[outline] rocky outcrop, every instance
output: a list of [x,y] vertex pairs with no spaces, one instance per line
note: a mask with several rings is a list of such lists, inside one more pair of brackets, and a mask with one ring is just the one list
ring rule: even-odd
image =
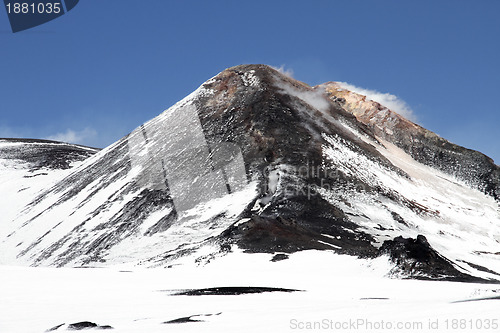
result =
[[408,278],[457,281],[468,282],[486,282],[483,279],[479,279],[459,271],[450,261],[442,256],[436,251],[431,246],[424,235],[418,235],[416,239],[410,238],[397,237],[392,240],[385,241],[379,250],[380,255],[387,254],[396,266],[391,273]]
[[365,96],[345,89],[339,84],[335,82],[329,82],[316,87],[316,89],[325,91],[329,98],[351,113],[361,122],[369,127],[376,136],[383,138],[401,148],[421,163],[438,169],[465,181],[478,189],[500,201],[500,167],[490,158],[479,152],[456,145],[442,138],[436,134],[414,123],[377,102],[370,100]]
[[70,168],[71,164],[76,162],[80,162],[97,153],[100,149],[47,140],[23,139],[0,139],[0,159],[10,160],[14,160],[18,162],[20,166],[27,168],[32,171],[36,171],[42,169],[66,169]]

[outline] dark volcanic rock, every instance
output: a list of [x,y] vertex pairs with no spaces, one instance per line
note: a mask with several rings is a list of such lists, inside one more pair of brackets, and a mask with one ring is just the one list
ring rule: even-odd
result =
[[[213,143],[234,142],[241,148],[248,171],[256,171],[262,174],[271,164],[284,163],[299,167],[307,165],[319,166],[323,163],[322,146],[325,142],[321,134],[338,135],[355,144],[359,150],[367,151],[374,160],[391,167],[390,163],[370,145],[361,140],[337,122],[341,121],[350,124],[361,132],[376,140],[371,131],[351,114],[333,102],[321,106],[322,111],[313,107],[304,100],[281,87],[290,87],[299,95],[316,94],[312,88],[303,83],[286,77],[266,65],[243,65],[230,68],[221,73],[203,86],[216,91],[215,95],[197,100],[200,119],[207,139]],[[251,73],[259,80],[259,85],[254,87],[245,84],[245,76]],[[214,104],[214,100],[224,102]]]
[[192,319],[193,316],[188,316],[190,317],[183,317],[171,320],[164,322],[164,324],[177,324],[186,323],[199,322],[203,322],[203,320]]
[[112,329],[114,328],[108,325],[104,325],[102,326],[92,322],[86,321],[82,322],[81,322],[70,324],[69,324],[67,329],[70,330],[77,330],[96,329],[102,330],[107,329]]
[[311,249],[324,250],[335,250],[341,253],[357,255],[368,256],[376,252],[375,248],[369,241],[369,235],[353,234],[341,228],[342,224],[337,224],[335,219],[331,219],[325,228],[330,229],[330,233],[341,237],[337,240],[322,234],[321,226],[309,226],[306,224],[307,220],[296,219],[290,220],[278,216],[274,217],[266,217],[252,216],[251,220],[245,223],[230,228],[223,233],[220,237],[221,241],[234,241],[240,247],[250,252],[261,253],[266,253],[283,252],[290,253],[298,251]]
[[[79,322],[67,325],[67,327],[65,327],[65,330],[101,330],[114,329],[112,326],[108,325],[99,325],[95,323],[87,321],[82,321],[84,322]],[[60,324],[47,330],[46,331],[46,332],[50,332],[60,330],[58,329],[62,327],[66,324]]]
[[[356,184],[368,191],[377,191],[358,179],[351,179],[336,170],[336,166],[324,164],[323,147],[326,142],[322,134],[336,135],[352,143],[352,148],[361,151],[374,161],[398,172],[391,163],[370,145],[361,140],[339,123],[349,124],[366,135],[376,140],[369,130],[351,114],[332,102],[324,104],[321,112],[305,102],[310,94],[316,94],[311,87],[286,77],[265,65],[243,65],[227,69],[204,86],[216,91],[216,96],[199,99],[198,104],[200,119],[208,140],[212,142],[233,142],[241,147],[248,174],[258,177],[261,183],[261,205],[266,207],[262,212],[256,213],[249,211],[241,217],[252,218],[249,222],[226,231],[220,238],[234,240],[240,246],[252,252],[292,252],[307,249],[338,249],[343,253],[366,255],[376,251],[371,244],[372,237],[360,231],[339,208],[327,202],[318,195],[318,188],[340,188]],[[279,178],[288,186],[279,193],[274,193],[269,187],[269,175],[275,165],[288,165],[290,172],[280,171]],[[258,87],[246,86],[243,78],[250,72],[260,81]],[[299,95],[304,94],[303,100],[283,90],[282,86],[292,87]],[[213,100],[224,100],[216,105]]]
[[0,142],[14,143],[23,145],[3,147],[0,151],[0,158],[15,160],[28,164],[30,169],[34,171],[44,168],[53,169],[69,169],[71,162],[82,161],[98,152],[100,149],[47,140],[21,139],[0,139]]
[[178,296],[193,296],[216,295],[235,295],[252,294],[268,292],[296,292],[300,290],[280,288],[270,287],[213,287],[215,288],[196,289],[184,291],[172,294]]
[[51,332],[56,330],[65,325],[64,323],[62,324],[60,324],[53,327],[45,331],[47,332]]
[[285,260],[289,258],[290,257],[286,254],[282,253],[277,253],[279,254],[275,254],[271,260],[273,262],[275,262]]
[[84,321],[85,322],[81,322],[70,324],[68,325],[68,329],[71,330],[80,330],[92,328],[97,328],[98,326],[98,325],[92,322]]
[[195,319],[192,317],[204,317],[217,316],[221,314],[221,311],[220,313],[212,314],[204,314],[192,315],[187,317],[183,317],[163,322],[163,324],[178,324],[187,323],[200,322],[204,322],[204,320],[199,319]]
[[418,279],[431,279],[470,282],[487,282],[485,280],[473,277],[457,270],[453,264],[447,259],[442,256],[431,247],[424,235],[418,235],[416,239],[410,238],[397,237],[392,240],[385,241],[379,250],[380,254],[388,254],[390,258],[397,266],[397,271],[394,273],[401,273],[405,276]]

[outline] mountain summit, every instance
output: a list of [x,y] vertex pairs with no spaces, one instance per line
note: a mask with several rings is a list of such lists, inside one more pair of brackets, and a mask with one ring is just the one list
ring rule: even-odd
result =
[[[275,253],[281,260],[289,253],[306,249],[328,250],[364,257],[386,256],[394,265],[393,274],[412,277],[440,279],[498,279],[500,275],[500,209],[500,168],[483,154],[454,145],[381,105],[331,82],[313,88],[264,65],[243,65],[227,69],[204,83],[193,93],[117,142],[76,164],[51,182],[48,188],[25,196],[26,205],[20,210],[6,215],[11,217],[0,230],[0,260],[4,263],[24,263],[30,265],[101,265],[131,262],[148,266],[166,266],[187,256],[202,260],[229,253],[238,248],[248,252]],[[0,159],[6,162],[10,158],[0,144]],[[11,170],[11,164],[2,163],[4,170]]]

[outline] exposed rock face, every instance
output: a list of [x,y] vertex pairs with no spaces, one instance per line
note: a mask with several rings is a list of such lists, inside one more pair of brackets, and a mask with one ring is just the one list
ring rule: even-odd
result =
[[397,237],[393,240],[385,241],[379,250],[381,254],[389,254],[390,258],[397,265],[393,273],[408,277],[420,279],[435,279],[477,282],[480,280],[457,270],[451,262],[442,256],[431,247],[424,235],[418,235],[416,239],[410,238]]
[[67,324],[61,324],[47,330],[46,332],[63,331],[69,331],[90,330],[94,331],[97,330],[104,330],[113,329],[113,327],[109,325],[99,325],[95,323],[87,321],[82,321],[84,322],[79,322],[66,325]]
[[36,171],[42,169],[68,169],[72,163],[80,162],[95,154],[99,149],[52,141],[46,140],[22,139],[0,139],[0,159],[17,161],[18,166],[23,167],[32,171]]
[[[349,124],[374,139],[373,135],[348,112],[325,99],[308,86],[284,76],[266,66],[240,66],[226,70],[204,86],[214,91],[216,95],[200,99],[198,106],[201,121],[208,140],[215,143],[234,142],[241,148],[248,173],[259,180],[261,195],[256,204],[260,206],[258,215],[250,211],[240,217],[252,219],[239,227],[231,228],[223,235],[235,238],[240,246],[256,252],[293,251],[304,249],[333,249],[337,242],[320,234],[342,236],[341,251],[357,254],[374,251],[369,235],[355,231],[358,226],[350,222],[343,212],[330,204],[315,193],[316,189],[329,183],[333,187],[350,182],[347,176],[336,172],[329,172],[328,165],[324,163],[323,147],[327,142],[323,135],[334,135],[353,144],[359,151],[366,151],[370,159],[389,168],[395,169],[390,162],[371,146],[358,138],[341,124]],[[278,190],[269,183],[272,173],[286,188]],[[225,102],[214,104],[214,100]]]
[[[462,273],[479,274],[488,278],[500,271],[496,252],[500,243],[498,199],[498,167],[481,154],[453,145],[381,106],[327,84],[317,89],[287,77],[265,65],[243,65],[228,69],[206,82],[192,94],[117,142],[89,158],[50,187],[37,195],[9,225],[10,231],[0,244],[0,253],[14,253],[3,260],[7,262],[22,262],[34,265],[77,265],[134,262],[146,265],[166,265],[185,254],[196,254],[200,248],[210,247],[213,254],[231,251],[235,246],[250,252],[288,253],[306,249],[330,250],[366,257],[376,256],[382,244],[399,236],[412,237],[424,234],[440,256],[444,257]],[[432,276],[432,266],[441,262],[433,260],[430,265],[418,266]],[[482,189],[486,194],[474,190],[471,186]],[[476,267],[488,267],[488,272]]]
[[378,103],[368,99],[364,96],[344,89],[341,85],[335,82],[329,82],[316,87],[326,92],[330,98],[348,111],[355,115],[358,120],[370,127],[374,134],[396,145],[412,156],[416,160],[424,164],[438,169],[446,173],[454,175],[482,191],[492,196],[497,200],[500,200],[500,167],[495,164],[492,159],[479,152],[475,151],[453,144],[430,131],[406,119],[393,111]]

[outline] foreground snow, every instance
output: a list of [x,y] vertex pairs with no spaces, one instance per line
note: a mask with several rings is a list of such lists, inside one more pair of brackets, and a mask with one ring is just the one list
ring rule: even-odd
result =
[[[113,326],[115,332],[246,332],[349,331],[353,332],[374,331],[424,332],[429,331],[479,331],[494,332],[500,318],[498,311],[500,285],[486,285],[428,281],[396,280],[383,277],[390,268],[386,258],[382,257],[371,262],[325,251],[304,251],[292,255],[286,260],[271,262],[272,255],[232,253],[201,266],[185,264],[161,269],[142,269],[119,266],[108,268],[35,268],[0,266],[0,332],[43,332],[62,323],[66,323],[55,331],[65,330],[68,324],[86,321]],[[213,295],[197,296],[173,296],[174,292],[180,290],[232,286],[276,287],[303,290],[296,292],[273,292],[232,296]],[[164,322],[191,316],[196,322],[169,324]]]

